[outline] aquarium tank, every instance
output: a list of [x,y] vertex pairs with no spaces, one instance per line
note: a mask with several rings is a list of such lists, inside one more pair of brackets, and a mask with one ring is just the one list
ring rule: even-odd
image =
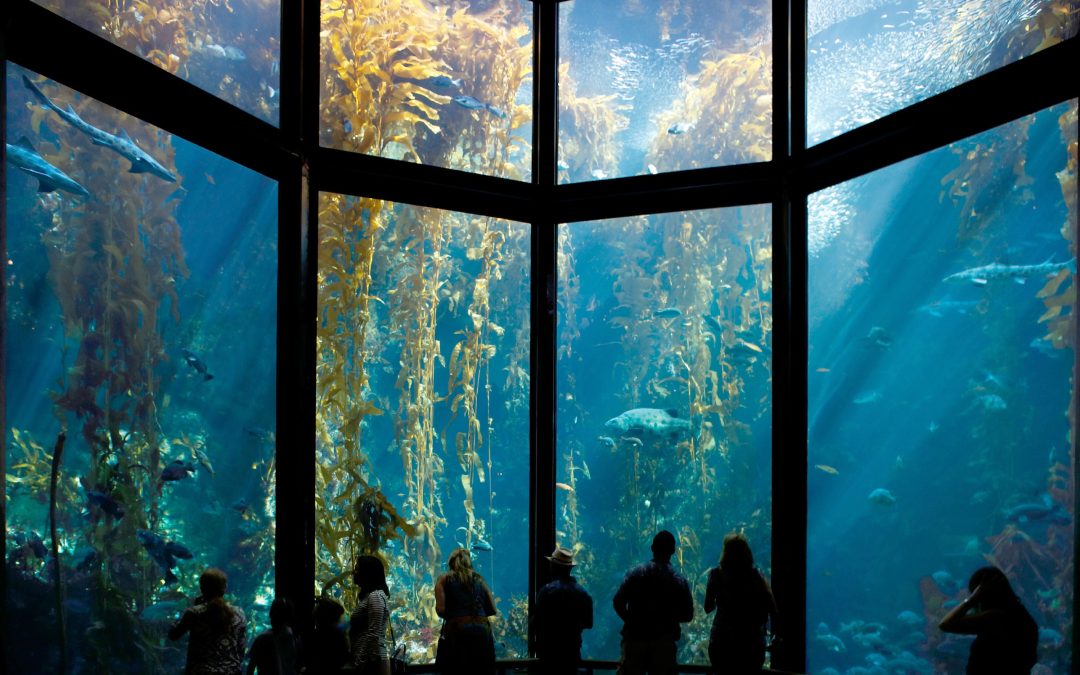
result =
[[670,530],[678,541],[674,563],[690,584],[697,608],[694,621],[683,628],[680,663],[708,663],[707,646],[712,617],[701,613],[708,568],[717,565],[723,538],[729,531],[743,532],[750,541],[757,565],[768,575],[771,555],[771,413],[772,255],[770,206],[760,205],[561,225],[558,240],[558,354],[556,511],[557,543],[575,553],[575,575],[594,597],[594,628],[584,633],[583,657],[610,660],[618,658],[621,623],[610,604],[627,570],[651,558],[649,546],[657,531]]
[[6,71],[8,161],[5,343],[6,435],[6,615],[18,618],[19,651],[11,653],[9,668],[26,672],[175,672],[183,667],[184,649],[161,638],[168,626],[198,593],[198,577],[207,566],[228,571],[230,597],[248,613],[252,626],[265,625],[273,596],[277,201],[275,182],[25,69],[10,65]]
[[863,125],[1077,35],[1076,0],[1004,0],[1000,2],[975,2],[956,0],[807,0],[807,42],[806,67],[808,144],[813,145]]
[[357,598],[351,570],[358,555],[378,555],[386,564],[397,636],[407,647],[409,659],[420,664],[434,660],[440,620],[435,611],[434,584],[454,548],[470,549],[474,569],[483,576],[497,601],[496,650],[501,658],[527,657],[527,577],[519,572],[528,567],[529,383],[530,228],[528,224],[324,192],[319,198],[319,232],[316,442],[316,593],[354,606]]
[[320,144],[331,148],[523,181],[531,179],[532,89],[532,4],[526,0],[467,0],[453,3],[422,0],[327,0],[321,3],[321,35]]
[[678,643],[678,663],[703,673],[714,615],[702,611],[706,582],[728,533],[744,534],[781,610],[767,665],[817,675],[962,673],[972,638],[941,633],[938,621],[967,596],[968,577],[984,564],[1000,566],[1039,627],[1037,675],[1072,673],[1075,595],[1077,88],[1066,75],[1076,53],[1080,0],[814,0],[776,5],[762,0],[9,0],[3,11],[5,173],[0,296],[4,672],[181,673],[187,645],[166,632],[199,594],[199,574],[212,567],[229,574],[228,600],[245,613],[249,646],[279,594],[298,605],[301,633],[318,598],[358,606],[353,564],[365,554],[385,563],[393,634],[416,670],[432,670],[441,629],[433,590],[454,549],[464,548],[493,593],[496,657],[512,662],[536,655],[530,611],[556,545],[574,553],[574,576],[594,599],[594,626],[583,634],[582,654],[595,673],[615,671],[623,628],[611,601],[628,570],[650,559],[653,535],[667,529],[678,541],[673,565],[688,581],[696,608]]
[[636,1],[602,4],[594,0],[571,0],[559,4],[559,45],[558,182],[576,182],[769,160],[772,156],[772,9],[770,3],[757,0],[718,3],[700,0],[661,3]]
[[182,2],[163,0],[129,0],[116,2],[48,0],[33,1],[79,26],[271,124],[278,124],[280,103],[280,0],[186,0]]
[[1002,569],[1039,626],[1039,663],[1054,673],[1069,673],[1073,656],[1067,639],[1074,616],[1074,400],[1077,102],[1073,101],[812,195],[809,204],[811,228],[839,227],[837,231],[813,247],[809,267],[809,404],[807,606],[809,672],[822,673],[877,665],[893,672],[960,672],[965,665],[972,637],[943,634],[936,626],[948,609],[968,595],[968,577],[989,563]]

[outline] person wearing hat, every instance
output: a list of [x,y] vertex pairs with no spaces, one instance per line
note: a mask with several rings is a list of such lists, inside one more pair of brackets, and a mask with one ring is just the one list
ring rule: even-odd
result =
[[582,631],[593,627],[593,602],[588,592],[577,583],[571,572],[575,565],[572,551],[558,546],[551,556],[547,556],[553,580],[541,588],[537,593],[534,614],[537,656],[542,667],[540,672],[550,675],[576,674],[580,657]]
[[653,559],[628,571],[613,600],[614,610],[623,621],[621,653],[618,675],[674,675],[677,671],[677,643],[681,635],[681,624],[693,620],[693,599],[686,579],[675,570],[670,561],[676,549],[675,536],[665,529],[654,537],[651,547]]

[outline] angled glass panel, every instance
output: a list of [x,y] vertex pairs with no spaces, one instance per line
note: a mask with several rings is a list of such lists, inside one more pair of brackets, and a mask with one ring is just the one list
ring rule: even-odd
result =
[[396,639],[407,646],[409,663],[433,662],[441,621],[435,612],[434,583],[447,569],[448,556],[459,546],[470,551],[473,565],[494,593],[498,614],[492,622],[499,659],[527,656],[528,511],[529,451],[529,227],[521,223],[326,192],[320,197],[317,383],[316,591],[354,610],[357,597],[351,574],[357,556],[378,555],[386,566]]
[[134,53],[163,69],[274,125],[279,123],[280,0],[186,0],[180,3],[161,0],[137,0],[130,2],[67,2],[63,0],[33,0],[38,4],[98,36]]
[[1038,658],[1046,672],[1070,672],[1073,655],[1067,639],[1073,618],[1074,510],[1074,409],[1077,196],[1076,185],[1077,101],[1072,101],[810,196],[811,252],[809,271],[809,438],[807,587],[808,673],[879,667],[887,672],[963,672],[973,638],[940,632],[938,622],[967,595],[972,572],[988,564],[1000,568],[1039,628]]
[[771,563],[771,383],[772,273],[771,206],[762,205],[564,224],[559,229],[557,466],[556,501],[557,544],[575,551],[575,576],[594,598],[594,628],[583,633],[583,658],[619,659],[621,622],[611,608],[611,600],[628,569],[651,558],[649,547],[655,533],[666,528],[678,538],[675,566],[690,582],[696,608],[694,622],[683,625],[678,662],[705,664],[712,616],[701,612],[708,569],[717,565],[724,535],[737,530],[748,536],[758,566],[768,577]]
[[[7,672],[181,672],[187,645],[164,640],[165,631],[199,594],[199,574],[217,566],[229,576],[228,600],[246,613],[249,635],[265,625],[274,585],[274,470],[277,232],[276,183],[28,71],[10,65],[7,72],[7,220],[5,345],[7,595],[4,599],[5,636],[22,648],[8,651]],[[61,110],[74,110],[83,126],[41,105],[25,83],[30,82]],[[143,157],[115,140],[123,136],[142,149]]]
[[906,0],[807,0],[807,141],[810,146],[851,130],[1077,35],[1077,0],[1006,0],[1002,2],[951,0],[912,1]]
[[771,4],[762,0],[666,2],[572,0],[559,4],[559,183],[566,183],[770,160],[772,156],[772,61]]
[[321,145],[328,147],[404,161],[526,181],[531,178],[532,61],[532,3],[526,0],[472,0],[456,3],[432,3],[425,0],[323,0],[322,11]]

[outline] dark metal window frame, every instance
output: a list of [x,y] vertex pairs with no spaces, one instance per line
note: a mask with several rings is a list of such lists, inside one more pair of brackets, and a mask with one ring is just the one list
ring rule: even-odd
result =
[[[272,126],[26,0],[3,2],[0,58],[40,73],[279,181],[277,419],[278,481],[276,592],[309,603],[314,576],[315,338],[318,192],[341,192],[532,223],[531,465],[529,597],[545,581],[546,569],[536,561],[555,541],[556,233],[558,223],[671,211],[765,203],[772,204],[774,252],[773,417],[773,583],[787,626],[783,650],[774,654],[774,666],[793,671],[805,670],[807,343],[807,194],[909,158],[1080,95],[1080,79],[1066,75],[1080,62],[1077,37],[811,148],[806,148],[806,2],[781,1],[773,4],[774,96],[773,159],[769,162],[566,185],[556,182],[558,0],[534,0],[534,150],[532,183],[522,183],[318,147],[320,3],[309,0],[282,0],[280,127]],[[4,365],[0,357],[0,428],[4,428]],[[0,201],[6,204],[6,163],[0,161]],[[0,214],[0,252],[5,250],[6,214]],[[4,434],[0,434],[0,477],[4,472]],[[6,525],[5,501],[0,498],[0,528]],[[0,311],[5,310],[4,284],[0,283]],[[1074,620],[1072,645],[1080,635],[1080,627]],[[0,566],[0,598],[7,591]],[[3,91],[0,87],[0,109],[7,111]],[[6,542],[0,544],[0,558],[6,559]],[[0,663],[7,648],[0,638]],[[0,319],[0,351],[5,337]]]

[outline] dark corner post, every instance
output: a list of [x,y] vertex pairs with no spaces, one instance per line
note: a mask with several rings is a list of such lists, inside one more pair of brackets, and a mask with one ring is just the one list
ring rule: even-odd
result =
[[281,0],[281,100],[280,139],[286,153],[278,174],[279,234],[277,386],[277,538],[275,550],[276,592],[294,602],[297,617],[310,617],[313,601],[314,559],[315,419],[315,340],[317,243],[314,205],[317,195],[309,189],[306,144],[317,142],[319,17],[319,3],[308,0]]
[[805,60],[806,26],[805,0],[791,0],[774,4],[773,28],[774,84],[774,164],[777,169],[773,208],[774,266],[774,298],[773,521],[773,585],[780,611],[782,641],[772,655],[772,668],[805,673],[806,658],[807,398],[807,207],[800,173],[806,144]]
[[[7,224],[6,209],[6,147],[0,150],[0,265],[3,269],[0,273],[0,670],[4,670],[7,663],[6,643],[9,632],[6,625],[9,614],[7,610],[6,561],[6,440],[7,435],[6,418],[6,310],[7,262],[6,233]],[[0,9],[0,69],[6,76],[7,66],[6,37],[10,28],[7,2],[4,9]],[[0,88],[0,137],[6,138],[6,86]]]
[[[557,291],[556,263],[557,227],[553,205],[556,177],[557,131],[557,38],[558,4],[556,0],[534,0],[534,78],[533,173],[534,205],[531,221],[531,325],[532,337],[530,351],[530,455],[531,471],[529,585],[530,613],[537,591],[549,578],[547,567],[539,564],[540,559],[555,543],[555,514],[554,491],[556,463],[555,431]],[[535,653],[535,633],[529,626],[529,652]]]

